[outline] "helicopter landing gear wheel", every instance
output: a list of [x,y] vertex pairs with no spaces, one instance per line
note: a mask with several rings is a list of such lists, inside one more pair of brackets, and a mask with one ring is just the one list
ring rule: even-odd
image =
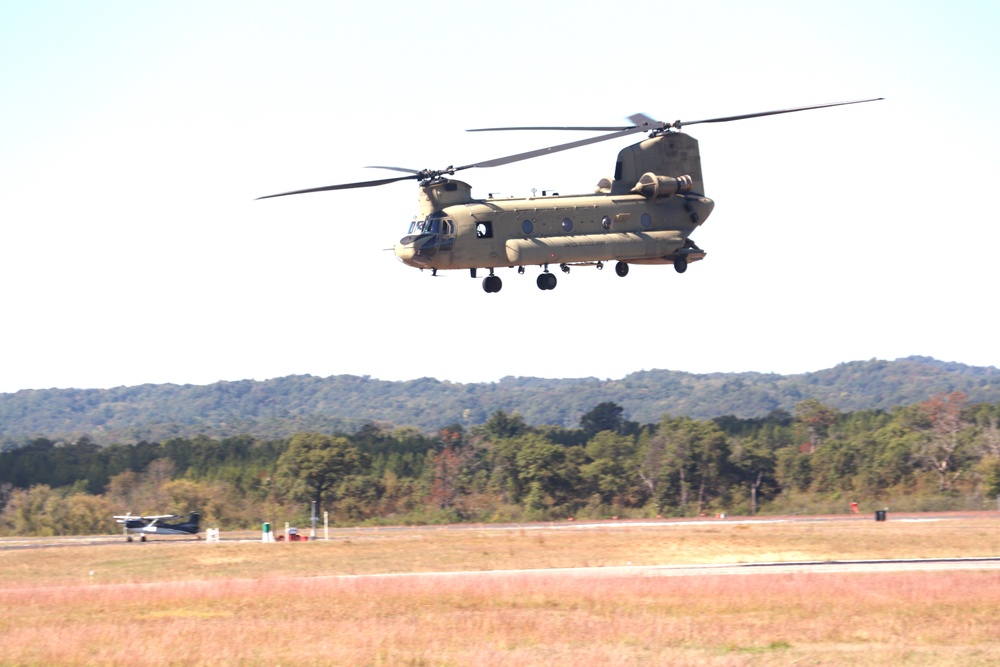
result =
[[537,286],[541,290],[551,290],[555,288],[557,282],[556,275],[547,272],[539,275],[536,281]]
[[675,259],[673,264],[674,268],[677,273],[684,273],[687,269],[687,259],[683,257]]
[[620,261],[618,261],[615,267],[616,274],[620,277],[625,277],[629,271],[629,267],[627,263]]
[[502,287],[502,281],[497,275],[491,275],[484,278],[482,284],[484,291],[488,293],[495,293],[500,291]]

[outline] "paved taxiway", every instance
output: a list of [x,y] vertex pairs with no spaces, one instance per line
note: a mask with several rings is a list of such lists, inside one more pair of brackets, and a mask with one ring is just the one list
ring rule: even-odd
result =
[[680,565],[660,566],[652,565],[570,568],[549,568],[505,570],[402,573],[322,576],[318,579],[402,579],[429,578],[452,579],[473,578],[484,579],[525,578],[536,577],[543,578],[560,577],[585,579],[600,578],[633,578],[738,575],[782,574],[927,572],[963,570],[1000,570],[1000,557],[995,558],[876,560],[713,564],[709,565]]

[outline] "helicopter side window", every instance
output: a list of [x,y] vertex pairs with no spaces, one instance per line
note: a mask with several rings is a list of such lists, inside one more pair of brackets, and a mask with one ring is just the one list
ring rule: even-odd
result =
[[493,238],[493,233],[492,222],[487,221],[477,223],[476,230],[477,238]]
[[452,221],[448,220],[444,220],[443,223],[442,233],[449,235],[454,235],[454,225]]

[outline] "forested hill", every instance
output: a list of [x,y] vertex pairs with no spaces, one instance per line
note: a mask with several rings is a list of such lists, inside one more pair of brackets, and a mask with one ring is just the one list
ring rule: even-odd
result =
[[791,412],[800,400],[815,399],[846,412],[917,403],[943,391],[965,391],[970,402],[1000,402],[1000,370],[994,367],[975,367],[920,357],[847,362],[830,369],[798,375],[731,373],[696,374],[666,370],[638,371],[618,380],[507,377],[496,383],[459,384],[428,378],[396,382],[346,375],[328,377],[292,376],[263,381],[220,382],[205,386],[165,384],[105,389],[63,389],[25,390],[0,396],[0,439],[11,444],[33,435],[71,438],[87,434],[99,443],[162,439],[202,434],[217,438],[244,433],[262,437],[284,437],[303,430],[352,431],[364,423],[372,421],[433,431],[454,422],[467,426],[483,423],[496,410],[520,414],[528,424],[578,427],[580,416],[600,403],[610,401],[622,406],[625,418],[642,423],[656,423],[665,413],[702,419],[725,415],[756,418],[779,408]]

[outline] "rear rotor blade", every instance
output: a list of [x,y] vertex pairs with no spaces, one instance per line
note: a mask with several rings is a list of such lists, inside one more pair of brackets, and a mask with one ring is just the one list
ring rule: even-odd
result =
[[650,129],[666,127],[666,124],[655,120],[643,114],[635,114],[628,118],[633,122],[633,126],[531,126],[511,127],[479,128],[466,130],[471,132],[525,130],[532,131],[538,130],[547,131],[590,131],[613,132],[622,132],[626,130],[634,130],[638,127],[645,129]]
[[499,166],[571,149],[609,140],[648,130],[650,128],[637,126],[619,129],[612,133],[531,151],[518,154],[456,167],[455,171],[474,167],[483,168]]
[[882,100],[885,98],[873,98],[869,99],[823,104],[801,107],[740,115],[707,119],[692,121],[675,121],[670,127],[678,128],[689,125],[708,123],[715,123],[732,121],[766,116],[775,115],[822,108],[862,103]]

